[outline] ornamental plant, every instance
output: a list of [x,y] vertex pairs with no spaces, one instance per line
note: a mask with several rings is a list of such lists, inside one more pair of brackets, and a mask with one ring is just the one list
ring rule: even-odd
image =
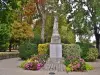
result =
[[38,47],[38,54],[41,55],[49,54],[49,44],[39,44]]
[[28,41],[23,42],[21,45],[20,43],[19,50],[19,57],[22,59],[26,59],[30,58],[33,54],[37,54],[38,50],[37,52],[37,45],[32,43]]
[[80,57],[81,51],[80,46],[76,44],[63,44],[63,48],[62,52],[64,57]]
[[98,52],[97,48],[89,48],[89,52],[88,50],[87,55],[85,58],[86,61],[95,61],[98,57]]
[[70,72],[73,71],[83,71],[92,70],[94,68],[83,60],[85,59],[83,59],[79,57],[75,57],[71,56],[66,58],[65,57],[65,62],[64,63],[66,66],[66,71]]
[[33,56],[29,59],[27,60],[22,62],[20,66],[22,68],[26,70],[39,70],[43,67],[46,62],[47,58],[47,55],[36,55],[34,56]]

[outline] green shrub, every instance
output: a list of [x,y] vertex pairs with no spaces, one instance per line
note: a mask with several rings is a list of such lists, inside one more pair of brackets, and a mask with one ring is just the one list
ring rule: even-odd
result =
[[[67,57],[69,58],[65,58],[65,62],[64,62],[66,66],[66,70],[67,72],[76,71],[85,71],[92,70],[94,68],[92,66],[84,61],[84,59],[75,57]],[[67,63],[67,64],[66,65],[66,63]]]
[[0,52],[0,60],[5,59],[18,57],[19,56],[19,52]]
[[40,20],[36,21],[36,24],[34,28],[33,27],[34,37],[32,40],[32,41],[34,44],[38,44],[41,43],[41,26],[40,28],[41,23]]
[[98,55],[98,51],[95,47],[94,49],[93,46],[91,44],[87,43],[78,43],[76,44],[80,45],[80,47],[82,50],[81,56],[84,60],[85,58],[85,61],[95,61],[97,59]]
[[89,44],[87,43],[77,43],[80,47],[82,50],[81,56],[84,60],[87,55],[88,50],[89,52]]
[[38,47],[38,54],[40,55],[49,54],[49,44],[39,44]]
[[79,45],[75,44],[63,44],[63,55],[64,57],[68,57],[72,56],[73,58],[73,56],[78,57],[80,57],[81,50]]
[[5,52],[9,46],[10,34],[10,26],[6,24],[0,24],[0,52]]
[[25,42],[21,44],[19,48],[19,55],[21,59],[27,59],[31,57],[32,55],[37,54],[37,45],[35,44],[33,44],[29,42]]
[[8,42],[7,42],[5,43],[0,43],[0,52],[6,52],[7,48],[8,50],[9,44]]
[[41,38],[39,34],[35,34],[34,32],[34,38],[30,40],[35,44],[37,44],[41,43]]
[[98,56],[98,52],[97,48],[89,48],[89,52],[88,50],[86,57],[85,58],[86,61],[95,61],[96,60]]
[[26,63],[31,62],[31,61],[32,60],[28,59],[24,61],[20,64],[20,66],[18,67],[23,68],[24,68]]
[[86,62],[84,66],[86,71],[91,70],[93,70],[93,66],[87,63]]
[[73,65],[69,64],[70,65],[66,66],[66,70],[67,72],[71,72],[72,70],[71,66]]

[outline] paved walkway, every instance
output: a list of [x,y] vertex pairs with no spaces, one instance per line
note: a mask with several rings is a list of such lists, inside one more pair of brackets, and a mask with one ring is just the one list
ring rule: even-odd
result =
[[[22,61],[18,58],[11,58],[13,59],[8,59],[0,60],[0,75],[49,75],[49,71],[30,71],[24,70],[18,67],[18,66]],[[87,72],[72,72],[68,73],[64,72],[59,72],[55,71],[55,75],[100,75],[100,60],[97,60],[97,62],[93,62],[89,64],[92,64],[95,68],[95,69],[91,71]]]

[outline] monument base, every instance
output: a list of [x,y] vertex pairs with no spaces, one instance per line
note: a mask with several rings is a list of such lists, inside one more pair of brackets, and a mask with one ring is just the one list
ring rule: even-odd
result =
[[50,46],[50,58],[62,58],[62,44],[51,43]]

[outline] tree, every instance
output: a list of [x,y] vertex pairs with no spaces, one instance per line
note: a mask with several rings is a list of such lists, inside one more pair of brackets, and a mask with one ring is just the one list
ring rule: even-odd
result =
[[23,5],[23,11],[22,9],[23,13],[24,21],[25,19],[28,24],[32,24],[33,17],[34,13],[35,15],[37,11],[36,8],[36,2],[35,4],[34,0],[28,0],[26,4]]
[[50,42],[51,40],[52,33],[54,21],[54,16],[51,14],[47,14],[46,17],[45,30],[45,42]]
[[[11,31],[12,33],[10,43],[10,47],[13,41],[14,42],[15,42],[19,44],[23,41],[28,40],[29,40],[34,37],[33,31],[31,26],[25,22],[19,23],[21,22],[14,21],[14,24],[13,22]],[[11,46],[10,49],[11,51]]]
[[66,44],[71,43],[75,43],[75,34],[72,29],[70,24],[67,23],[66,16],[62,15],[60,16],[59,17],[59,22],[58,20],[59,25],[59,29],[62,43],[68,43]]
[[41,37],[42,43],[44,43],[44,39],[45,31],[45,23],[46,17],[45,4],[46,0],[35,0],[38,12],[41,17],[42,22],[41,31]]
[[[98,27],[97,26],[98,24],[100,29],[99,20],[100,22],[100,9],[99,11],[100,1],[98,0],[72,0],[74,1],[69,0],[68,2],[70,3],[70,6],[72,6],[70,13],[70,15],[68,17],[69,22],[72,22],[74,29],[74,31],[80,35],[81,36],[87,36],[88,35],[88,37],[92,36],[90,35],[87,34],[94,34],[93,33],[93,30],[96,37],[96,46],[99,50],[99,38],[100,38],[97,32],[98,28],[97,30]],[[90,32],[91,30],[92,32],[92,33]]]
[[0,24],[0,53],[2,51],[6,51],[8,49],[9,45],[10,35],[11,37],[10,33],[10,29],[9,25],[5,24]]
[[[91,13],[91,18],[90,16],[91,20],[91,25],[92,25],[94,29],[94,33],[96,38],[96,47],[99,51],[99,55],[100,53],[100,46],[99,48],[100,42],[100,34],[98,33],[98,29],[100,29],[100,22],[99,24],[100,20],[100,9],[99,11],[100,1],[98,0],[90,0],[92,1],[87,1],[88,11],[89,12]],[[99,25],[98,27],[96,26]]]

